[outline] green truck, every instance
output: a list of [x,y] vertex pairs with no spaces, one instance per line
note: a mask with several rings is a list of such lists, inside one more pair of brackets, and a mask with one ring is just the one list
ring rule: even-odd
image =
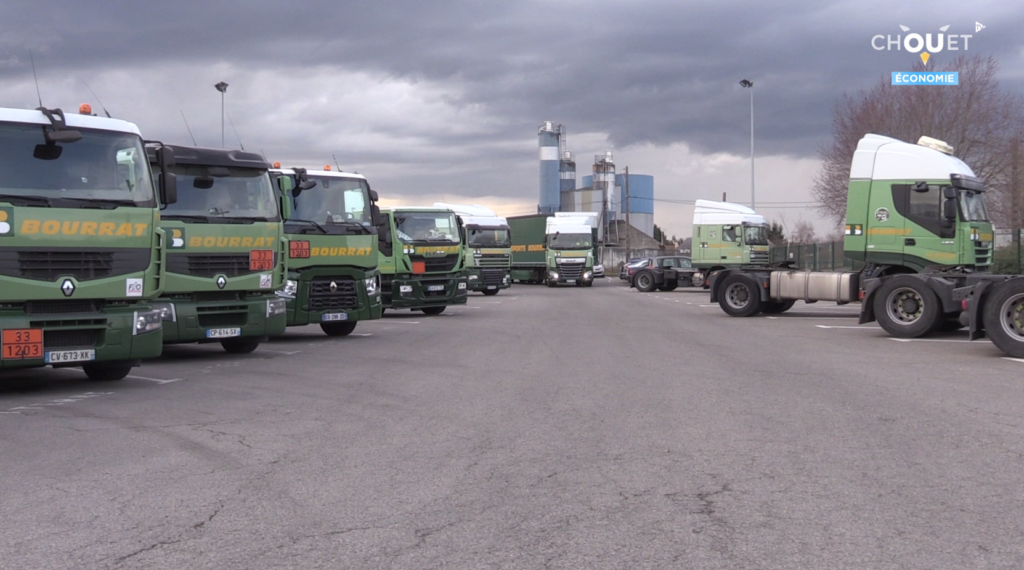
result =
[[891,335],[904,338],[921,337],[941,328],[968,327],[970,340],[988,336],[997,347],[1013,357],[1024,357],[1024,277],[991,274],[994,232],[985,207],[985,186],[965,163],[952,156],[953,149],[941,141],[923,136],[915,145],[870,133],[860,140],[851,165],[844,244],[845,256],[865,266],[858,272],[816,272],[750,267],[713,271],[710,279],[711,297],[727,314],[740,317],[787,311],[796,300],[848,302],[862,301],[860,323],[876,321]]
[[598,214],[589,212],[558,212],[553,215],[534,215],[511,217],[507,219],[512,235],[512,260],[511,277],[525,283],[546,283],[550,288],[562,284],[590,287],[593,283],[593,268],[596,256]]
[[705,273],[730,267],[750,265],[768,265],[769,258],[768,225],[763,217],[748,207],[733,203],[704,200],[696,200],[693,220],[691,261],[693,267],[700,269]]
[[493,210],[479,205],[464,205],[440,203],[434,203],[434,207],[450,209],[459,216],[465,229],[466,239],[464,254],[468,289],[488,295],[496,295],[501,290],[511,287],[510,269],[511,265],[511,249],[510,230],[506,218],[497,216]]
[[159,203],[170,204],[175,201],[175,176],[166,169],[173,167],[173,152],[164,146],[155,150],[160,183],[155,186],[141,135],[135,124],[113,119],[64,113],[59,109],[0,109],[0,253],[0,369],[80,366],[92,380],[122,380],[143,359],[159,356],[162,349],[161,315],[149,302],[162,291],[165,256],[159,223]]
[[[166,236],[166,276],[162,296],[153,303],[163,316],[164,344],[218,342],[230,353],[249,353],[270,336],[284,333],[286,302],[273,293],[284,285],[287,242],[284,237],[278,203],[268,172],[270,165],[262,156],[247,151],[179,146],[169,146],[175,155],[175,166],[170,169],[178,182],[178,201],[161,212],[160,225]],[[148,146],[151,162],[157,158],[156,147]]]
[[382,302],[385,309],[406,309],[419,310],[430,316],[442,313],[448,305],[466,304],[467,300],[467,280],[464,274],[464,229],[455,213],[448,209],[420,207],[396,207],[381,210],[378,231]]
[[363,175],[332,171],[327,167],[322,171],[308,171],[302,168],[284,169],[275,168],[271,172],[281,197],[285,219],[284,230],[289,242],[288,276],[283,289],[276,293],[287,301],[287,326],[301,326],[316,323],[329,336],[344,336],[353,332],[358,322],[381,318],[382,310],[376,221],[380,220],[380,212],[376,204],[378,197]]

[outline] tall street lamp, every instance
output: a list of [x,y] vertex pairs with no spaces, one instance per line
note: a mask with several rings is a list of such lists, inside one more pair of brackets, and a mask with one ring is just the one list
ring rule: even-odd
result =
[[742,87],[750,89],[750,137],[751,174],[751,208],[755,209],[755,195],[754,172],[754,98],[753,81],[744,79],[739,82]]
[[222,81],[214,85],[215,87],[221,94],[222,103],[221,108],[222,137],[222,149],[225,145],[225,140],[224,117],[225,113],[224,106],[224,99],[226,91],[229,85],[225,82]]

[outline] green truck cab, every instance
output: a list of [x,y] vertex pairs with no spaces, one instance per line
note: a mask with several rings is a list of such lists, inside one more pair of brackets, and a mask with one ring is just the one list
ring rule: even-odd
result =
[[[284,333],[286,301],[273,293],[284,285],[287,249],[278,203],[268,172],[270,165],[262,156],[247,151],[179,146],[170,146],[175,155],[175,166],[170,170],[177,178],[178,201],[162,210],[160,224],[166,236],[166,275],[163,293],[153,304],[162,314],[165,343],[219,342],[227,352],[249,353],[270,336]],[[155,159],[155,148],[150,146],[150,159]]]
[[691,258],[692,266],[700,269],[705,273],[730,267],[753,265],[768,265],[769,259],[768,225],[763,217],[748,207],[733,203],[704,200],[696,200],[693,220]]
[[503,217],[497,216],[493,210],[479,205],[464,205],[441,203],[434,203],[434,207],[450,209],[461,218],[466,234],[465,253],[465,272],[468,290],[489,295],[496,295],[501,290],[511,287],[511,241],[508,221]]
[[464,229],[455,213],[448,209],[417,207],[396,207],[381,210],[378,230],[382,301],[385,309],[405,309],[420,310],[429,315],[441,314],[448,305],[466,304],[467,300],[467,280],[464,274]]
[[561,284],[589,287],[593,284],[594,253],[596,238],[596,216],[583,216],[560,212],[546,220],[545,234],[546,262],[546,273],[545,282],[548,287],[554,287]]
[[[161,315],[149,303],[162,291],[165,256],[159,226],[159,203],[175,202],[175,175],[166,172],[156,187],[138,127],[126,121],[42,109],[34,110],[0,109],[0,268],[0,370],[48,366],[59,367],[80,366],[91,380],[115,380],[123,378],[143,359],[159,356],[162,349]],[[156,151],[158,169],[162,172],[173,165],[173,152],[165,148]]]
[[380,218],[377,193],[371,189],[364,176],[353,173],[276,168],[270,172],[281,197],[285,220],[284,230],[289,242],[288,276],[284,288],[276,294],[287,301],[287,326],[301,326],[316,323],[329,336],[343,336],[352,333],[359,321],[379,319],[382,313],[377,230],[374,221]]

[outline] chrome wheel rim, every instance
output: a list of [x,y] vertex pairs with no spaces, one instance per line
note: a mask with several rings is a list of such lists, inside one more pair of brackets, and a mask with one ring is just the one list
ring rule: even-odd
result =
[[750,298],[750,290],[742,283],[733,283],[727,289],[725,295],[726,303],[732,308],[738,310],[742,310],[749,304]]
[[1000,310],[1000,323],[1005,333],[1018,342],[1024,342],[1024,292],[1011,297],[1004,302]]
[[922,316],[925,306],[924,298],[914,289],[907,287],[902,287],[893,291],[888,297],[886,303],[886,308],[888,316],[893,323],[904,326],[908,326],[918,322]]

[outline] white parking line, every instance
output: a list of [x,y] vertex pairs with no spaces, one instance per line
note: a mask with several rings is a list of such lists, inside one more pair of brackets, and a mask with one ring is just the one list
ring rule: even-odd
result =
[[183,378],[171,379],[158,379],[152,378],[133,375],[130,375],[126,377],[128,378],[141,380],[155,382],[159,384],[165,384],[172,383],[184,380]]
[[389,324],[420,324],[420,322],[418,321],[410,321],[396,320],[390,319],[386,322]]
[[277,353],[278,354],[293,355],[301,353],[303,351],[280,351],[269,349],[258,349],[259,352]]
[[348,335],[351,336],[364,337],[368,337],[373,336],[372,333],[355,333]]
[[846,329],[869,330],[879,330],[882,328],[878,326],[847,326],[825,325],[814,325],[818,328],[827,329]]
[[53,406],[61,406],[67,403],[76,403],[79,401],[100,396],[111,395],[115,392],[88,392],[79,394],[53,400],[45,403],[14,407],[6,410],[0,411],[0,415],[15,415],[20,414],[24,411],[42,410],[44,407]]
[[801,316],[792,313],[788,315],[783,317],[775,316],[768,316],[764,318],[771,319],[795,319],[818,320],[841,320],[848,321],[852,317],[839,317],[817,316]]
[[890,340],[901,342],[928,342],[951,343],[970,343],[973,342],[969,340],[953,339],[938,339],[916,338],[904,339],[906,338],[891,338],[890,336]]
[[1004,360],[1007,360],[1017,362],[1024,363],[1024,358],[1003,357]]

